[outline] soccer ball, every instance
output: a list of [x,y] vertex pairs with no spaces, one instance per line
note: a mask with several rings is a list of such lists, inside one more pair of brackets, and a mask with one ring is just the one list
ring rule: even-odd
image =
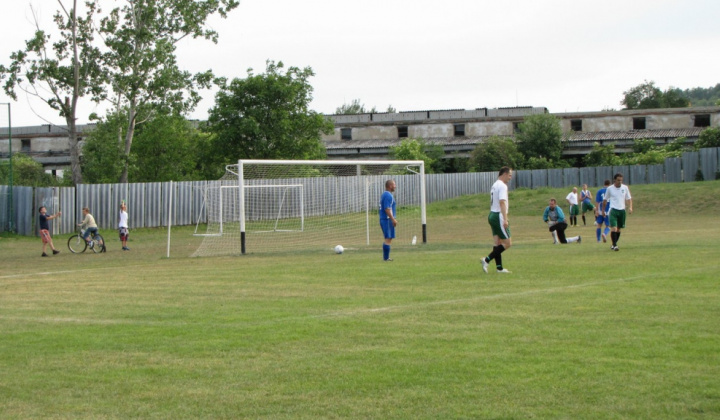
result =
[[337,245],[334,249],[335,253],[338,254],[342,254],[344,251],[344,249],[342,245]]

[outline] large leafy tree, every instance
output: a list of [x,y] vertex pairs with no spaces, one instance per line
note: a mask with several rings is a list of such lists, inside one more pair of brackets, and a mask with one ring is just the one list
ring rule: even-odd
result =
[[646,80],[645,82],[628,90],[623,93],[624,97],[621,103],[627,109],[642,109],[667,108],[688,107],[690,103],[684,92],[680,89],[671,87],[664,92],[653,83],[655,82]]
[[158,182],[192,180],[199,179],[196,154],[201,134],[190,122],[180,115],[172,115],[160,114],[138,128],[136,141],[132,152],[133,164],[130,176],[133,182]]
[[471,154],[469,161],[472,170],[480,172],[493,172],[498,171],[501,167],[506,166],[517,169],[523,167],[524,157],[518,149],[516,142],[512,138],[496,136],[493,136],[482,142],[477,145]]
[[547,161],[556,162],[560,161],[564,145],[562,141],[563,134],[559,118],[547,113],[526,116],[523,122],[519,124],[519,130],[516,134],[516,138],[518,142],[518,150],[524,155],[525,159],[536,158],[545,158]]
[[[165,114],[152,110],[141,109],[138,116],[146,121],[136,129],[133,149],[129,157],[125,158],[123,144],[127,118],[127,110],[111,113],[97,124],[96,128],[87,136],[83,150],[83,173],[86,180],[95,183],[115,183],[126,165],[129,171],[129,179],[133,182],[163,182],[173,180],[177,181],[199,179],[197,153],[201,135],[200,131],[182,116]],[[146,120],[148,114],[153,116]]]
[[85,0],[85,11],[82,16],[78,12],[78,0],[67,2],[58,0],[61,10],[54,15],[54,21],[58,29],[58,39],[53,41],[46,28],[41,28],[37,20],[34,37],[27,41],[24,49],[12,53],[10,66],[0,65],[0,79],[6,79],[3,88],[10,97],[17,100],[17,90],[42,101],[64,118],[68,132],[72,180],[76,184],[83,182],[80,164],[79,138],[76,126],[78,103],[81,98],[88,97],[97,103],[105,98],[104,84],[106,76],[100,65],[101,52],[95,41],[93,20],[99,9],[97,0]]
[[311,68],[289,67],[285,72],[283,62],[267,61],[265,73],[256,75],[249,68],[247,77],[243,79],[234,79],[228,84],[223,84],[216,97],[216,104],[209,112],[208,129],[214,136],[212,140],[215,155],[221,158],[220,164],[233,162],[239,159],[321,159],[325,157],[325,149],[321,139],[321,133],[331,134],[334,125],[322,115],[309,109],[312,98],[312,87],[308,80],[314,74]]
[[424,160],[426,173],[442,173],[445,167],[444,156],[444,151],[442,146],[428,143],[421,139],[404,139],[396,146],[390,146],[389,151],[390,157],[395,160]]
[[[218,33],[206,26],[207,19],[212,15],[218,14],[225,18],[228,12],[238,6],[238,0],[203,0],[189,1],[167,0],[126,0],[125,5],[113,10],[101,22],[99,29],[105,40],[107,50],[102,59],[109,75],[112,91],[117,95],[118,107],[128,109],[123,152],[126,157],[130,156],[136,126],[144,121],[139,118],[139,109],[153,109],[165,114],[183,115],[194,108],[201,98],[198,93],[200,89],[210,87],[214,77],[210,71],[192,74],[179,68],[175,54],[177,43],[186,37],[201,38],[217,43]],[[119,182],[127,182],[129,167],[127,158]],[[152,113],[146,116],[152,118]]]

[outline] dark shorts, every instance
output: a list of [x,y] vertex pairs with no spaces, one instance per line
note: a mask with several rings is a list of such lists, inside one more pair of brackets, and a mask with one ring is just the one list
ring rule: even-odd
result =
[[505,228],[504,227],[501,213],[497,212],[490,212],[488,219],[488,223],[490,224],[493,236],[497,236],[501,239],[510,239],[511,235],[509,227]]
[[380,225],[383,232],[383,235],[385,239],[391,239],[395,238],[395,226],[393,226],[392,220],[388,219],[384,219],[386,220],[380,220]]
[[626,210],[611,209],[609,217],[609,227],[615,227],[623,229],[625,228],[626,216]]
[[575,204],[570,206],[570,210],[569,212],[571,216],[574,216],[579,214],[579,206]]

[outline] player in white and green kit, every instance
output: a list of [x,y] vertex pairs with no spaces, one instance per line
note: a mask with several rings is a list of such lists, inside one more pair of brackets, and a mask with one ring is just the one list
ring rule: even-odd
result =
[[622,183],[624,176],[620,173],[614,174],[613,184],[607,187],[601,208],[605,213],[606,205],[609,202],[609,224],[611,231],[611,237],[612,243],[611,250],[618,251],[617,243],[620,237],[621,229],[625,229],[626,218],[626,201],[628,205],[627,210],[632,215],[632,198],[628,187]]
[[482,266],[484,273],[488,272],[489,262],[495,259],[498,273],[511,273],[507,269],[503,268],[501,254],[512,246],[510,235],[508,212],[509,203],[508,198],[508,183],[512,178],[512,169],[505,166],[500,169],[498,178],[491,188],[491,204],[488,219],[493,235],[494,244],[492,252],[486,257],[482,259]]

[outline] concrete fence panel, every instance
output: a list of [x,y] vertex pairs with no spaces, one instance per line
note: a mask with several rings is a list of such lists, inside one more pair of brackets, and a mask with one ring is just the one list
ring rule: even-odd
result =
[[681,159],[682,161],[682,166],[683,182],[694,182],[696,178],[697,173],[699,169],[699,152],[684,152]]

